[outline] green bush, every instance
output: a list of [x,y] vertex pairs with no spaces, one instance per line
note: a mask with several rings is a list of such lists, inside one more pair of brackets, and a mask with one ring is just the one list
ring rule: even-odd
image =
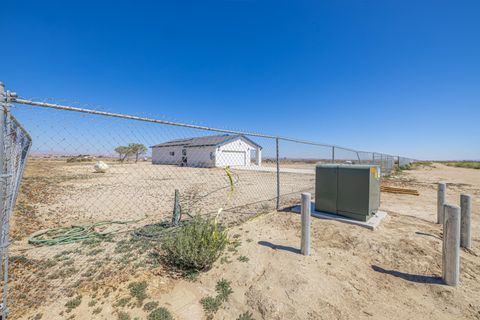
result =
[[174,265],[182,269],[189,270],[204,270],[210,268],[215,261],[220,257],[228,242],[227,232],[223,227],[212,220],[199,218],[198,217],[181,227],[178,231],[165,238],[162,247],[165,252],[165,258]]
[[149,314],[147,319],[150,320],[173,320],[173,316],[171,314],[166,308],[162,307],[161,307],[154,310]]

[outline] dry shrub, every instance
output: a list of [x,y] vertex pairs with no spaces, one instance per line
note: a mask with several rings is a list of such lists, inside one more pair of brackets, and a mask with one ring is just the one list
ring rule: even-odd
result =
[[181,269],[188,270],[202,270],[209,269],[222,253],[228,242],[227,232],[222,226],[212,219],[207,219],[196,217],[182,227],[176,232],[168,236],[163,242],[162,247],[165,253],[165,258],[172,264]]

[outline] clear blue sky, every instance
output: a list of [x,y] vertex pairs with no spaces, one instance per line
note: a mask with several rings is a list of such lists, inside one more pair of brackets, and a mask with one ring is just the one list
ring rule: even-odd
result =
[[160,114],[169,118],[228,128],[257,131],[425,159],[480,159],[480,1],[353,1],[346,1],[84,1],[7,1],[3,3],[0,24],[2,32],[0,80],[24,97],[54,98],[57,102],[79,102],[118,112],[141,114]]

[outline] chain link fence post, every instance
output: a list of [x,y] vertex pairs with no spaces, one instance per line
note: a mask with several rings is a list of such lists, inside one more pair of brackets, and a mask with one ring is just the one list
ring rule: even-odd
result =
[[279,210],[280,208],[280,173],[279,154],[279,139],[277,136],[276,141],[276,182],[277,186],[276,189],[277,193],[276,204],[276,209]]
[[[6,213],[6,190],[7,192],[6,186],[7,174],[5,162],[5,143],[6,141],[4,133],[5,129],[5,111],[7,99],[4,84],[0,82],[0,153],[0,215],[1,213],[0,222],[0,270],[2,275],[8,272],[6,264],[9,258],[5,259],[4,243],[5,235],[4,236]],[[0,315],[3,320],[6,316],[5,299],[7,284],[8,283],[4,282],[2,291],[3,295],[2,302],[0,305]]]
[[8,254],[9,242],[9,222],[17,197],[19,189],[20,181],[23,175],[24,168],[29,150],[31,146],[31,137],[19,123],[10,113],[9,108],[9,99],[13,94],[6,91],[3,83],[0,83],[0,184],[0,272],[3,276],[2,301],[0,305],[0,319],[6,319],[8,314],[7,301],[9,274],[9,258]]

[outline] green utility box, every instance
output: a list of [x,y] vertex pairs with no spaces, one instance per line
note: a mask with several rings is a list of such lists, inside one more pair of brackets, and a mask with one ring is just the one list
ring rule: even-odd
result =
[[378,166],[362,165],[353,165],[317,164],[316,169],[315,198],[315,210],[319,211],[337,214],[361,221],[366,221],[378,210],[380,203],[380,170]]

